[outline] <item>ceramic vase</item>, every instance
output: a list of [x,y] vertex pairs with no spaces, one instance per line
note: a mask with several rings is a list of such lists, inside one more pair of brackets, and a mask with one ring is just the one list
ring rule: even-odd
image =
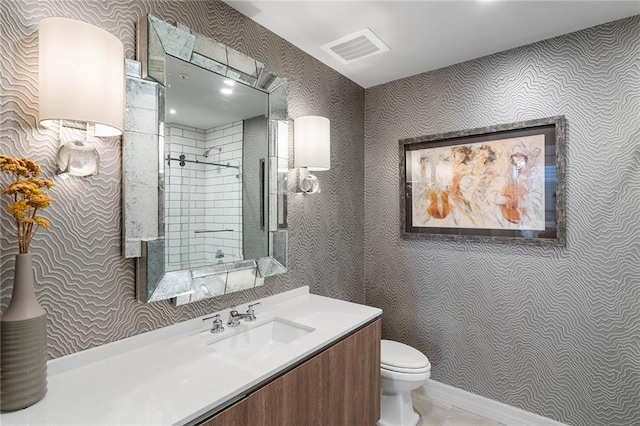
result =
[[16,254],[14,282],[11,302],[0,319],[0,411],[13,411],[29,407],[43,398],[47,390],[47,373],[46,369],[47,353],[46,330],[46,313],[36,299],[34,287],[34,275],[31,254]]

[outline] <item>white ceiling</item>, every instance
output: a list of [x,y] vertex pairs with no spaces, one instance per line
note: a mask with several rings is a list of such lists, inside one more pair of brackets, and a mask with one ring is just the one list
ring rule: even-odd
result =
[[[630,16],[640,14],[640,1],[541,1],[489,0],[403,1],[311,1],[225,0],[229,5],[365,88],[516,47]],[[369,28],[390,47],[390,51],[359,60],[349,64],[342,64],[319,47],[363,28]]]
[[[165,109],[165,119],[168,124],[179,124],[204,130],[208,130],[217,126],[258,116],[263,116],[267,113],[268,95],[261,91],[240,83],[233,83],[232,87],[224,83],[231,80],[217,74],[166,54],[167,83]],[[221,94],[220,89],[231,89],[232,94]],[[175,110],[175,114],[170,113],[171,109]]]

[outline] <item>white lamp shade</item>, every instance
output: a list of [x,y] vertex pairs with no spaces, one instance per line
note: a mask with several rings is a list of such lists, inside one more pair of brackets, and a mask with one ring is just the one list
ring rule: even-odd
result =
[[66,120],[92,123],[96,123],[96,136],[113,136],[122,134],[124,113],[124,50],[122,42],[116,37],[105,31],[87,23],[65,18],[44,18],[39,25],[39,122],[45,126],[49,120]]
[[317,116],[307,116],[294,119],[294,128],[295,168],[304,167],[311,171],[321,171],[330,169],[330,122],[328,118]]

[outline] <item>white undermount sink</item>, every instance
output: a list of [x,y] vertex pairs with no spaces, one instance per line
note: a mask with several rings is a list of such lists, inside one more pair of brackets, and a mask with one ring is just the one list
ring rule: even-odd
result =
[[276,318],[263,324],[254,326],[223,339],[214,342],[210,344],[211,348],[219,355],[229,357],[236,360],[245,361],[263,357],[314,331],[314,328],[280,318]]

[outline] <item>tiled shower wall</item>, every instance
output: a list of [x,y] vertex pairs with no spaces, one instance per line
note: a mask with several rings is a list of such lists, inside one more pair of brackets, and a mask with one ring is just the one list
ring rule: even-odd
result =
[[205,238],[209,259],[213,258],[227,262],[231,261],[242,260],[243,256],[242,247],[242,233],[243,229],[242,216],[242,175],[243,121],[237,121],[208,130],[206,134],[206,143],[207,149],[213,147],[205,161],[240,167],[240,169],[230,167],[206,166],[206,179],[208,187],[211,188],[210,196],[207,202],[207,217],[213,217],[213,222],[209,222],[204,229],[208,231],[215,230],[220,232],[201,234]]
[[[42,214],[51,221],[51,228],[36,235],[33,246],[37,296],[48,314],[49,355],[53,358],[68,354],[309,284],[313,293],[359,302],[364,302],[363,263],[364,90],[357,85],[220,1],[117,0],[39,1],[16,0],[0,2],[0,94],[1,150],[3,154],[29,157],[43,166],[43,175],[54,179],[56,187],[51,190],[53,205]],[[265,63],[268,69],[289,80],[289,113],[292,118],[304,115],[321,115],[330,118],[332,125],[332,169],[318,174],[323,184],[321,193],[308,198],[291,192],[288,201],[289,235],[289,273],[265,279],[264,286],[178,307],[166,301],[143,305],[135,299],[134,260],[123,258],[121,247],[121,146],[119,138],[91,139],[101,158],[100,175],[83,179],[61,179],[54,176],[57,134],[38,126],[38,22],[49,15],[83,20],[108,31],[123,40],[126,58],[135,59],[135,29],[137,20],[149,12],[171,22],[180,22]],[[0,310],[4,311],[11,295],[15,250],[14,234],[5,209],[9,197],[1,196],[0,201]]]
[[[189,163],[182,167],[176,159],[165,163],[165,249],[167,270],[176,270],[188,268],[192,261],[196,262],[205,255],[203,245],[188,245],[193,237],[193,227],[204,226],[205,216],[204,211],[207,188],[202,165]],[[177,159],[182,153],[190,159],[194,159],[201,155],[204,150],[205,133],[203,130],[175,125],[167,126],[165,142],[165,154]]]
[[[205,130],[173,124],[167,127],[165,156],[177,159],[182,155],[188,160],[222,164],[236,167],[226,167],[209,164],[187,163],[181,167],[179,160],[173,160],[165,163],[165,219],[165,236],[166,264],[168,270],[176,270],[206,265],[218,262],[240,260],[242,256],[241,243],[242,239],[241,186],[242,146],[242,121]],[[208,156],[203,157],[208,149]]]

